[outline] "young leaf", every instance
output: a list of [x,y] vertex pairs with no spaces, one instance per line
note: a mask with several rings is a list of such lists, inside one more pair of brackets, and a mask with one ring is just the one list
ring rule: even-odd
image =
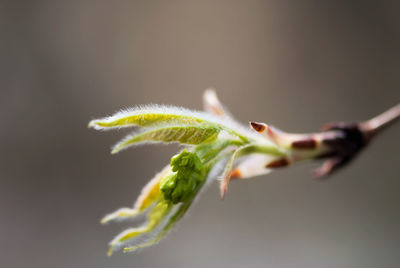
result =
[[195,112],[184,108],[169,106],[146,106],[144,107],[140,107],[118,112],[111,116],[99,119],[93,120],[89,123],[89,126],[99,130],[104,129],[109,129],[135,126],[146,127],[151,127],[161,125],[200,125],[205,124],[218,123],[218,118],[202,112]]
[[110,247],[107,254],[109,257],[115,250],[115,249],[120,247],[129,243],[135,239],[140,237],[144,235],[149,235],[157,231],[157,227],[162,223],[164,219],[168,220],[167,216],[172,210],[173,206],[166,202],[159,202],[153,206],[150,211],[148,215],[148,220],[146,224],[142,226],[135,228],[131,228],[126,230],[122,232],[113,239],[110,243]]
[[168,175],[172,168],[168,165],[162,171],[155,175],[155,177],[148,182],[142,190],[135,203],[133,208],[129,208],[125,207],[117,210],[112,213],[106,215],[101,221],[102,224],[105,224],[111,221],[120,221],[133,218],[137,216],[146,210],[157,201],[161,199],[162,197],[160,190],[160,182],[162,178]]
[[238,148],[234,150],[227,163],[222,174],[221,179],[222,179],[220,183],[220,193],[221,199],[223,199],[228,188],[229,183],[231,178],[231,173],[233,164],[235,160],[247,154],[251,154],[252,153],[258,149],[257,146],[253,145],[254,144],[250,144]]
[[154,232],[152,236],[150,236],[150,239],[147,239],[140,244],[127,247],[126,247],[122,250],[125,252],[133,252],[141,248],[143,248],[151,246],[159,242],[162,238],[166,236],[167,234],[185,214],[191,205],[193,200],[193,198],[188,201],[174,205],[173,209],[171,209],[167,219],[165,223],[161,229]]
[[187,125],[183,126],[171,126],[159,128],[128,136],[118,143],[113,147],[112,152],[114,154],[130,146],[148,142],[158,143],[159,142],[166,143],[170,143],[175,142],[183,144],[196,145],[203,143],[210,142],[217,139],[220,129],[212,125],[196,126],[190,126]]

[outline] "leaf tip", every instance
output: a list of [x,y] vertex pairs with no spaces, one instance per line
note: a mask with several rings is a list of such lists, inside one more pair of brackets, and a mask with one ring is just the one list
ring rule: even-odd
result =
[[95,128],[96,125],[95,120],[91,120],[88,124],[88,128]]
[[100,223],[103,225],[107,224],[108,222],[108,221],[107,217],[105,217],[101,219]]
[[228,186],[228,184],[225,179],[225,178],[221,181],[220,188],[220,196],[221,200],[224,200],[224,196],[225,197]]
[[111,153],[112,155],[116,154],[121,150],[118,148],[112,148]]
[[88,125],[88,128],[92,128],[96,130],[103,130],[105,128],[105,124],[103,120],[103,122],[98,119],[94,119],[96,120],[91,120]]
[[110,246],[107,252],[107,256],[109,257],[112,256],[114,250],[114,246]]

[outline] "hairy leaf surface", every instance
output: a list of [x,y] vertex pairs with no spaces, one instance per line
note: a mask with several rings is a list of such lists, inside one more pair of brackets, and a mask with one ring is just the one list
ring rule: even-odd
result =
[[218,123],[219,119],[217,117],[201,112],[197,112],[178,107],[168,106],[147,106],[143,107],[140,107],[118,112],[111,116],[99,119],[93,120],[89,123],[89,127],[92,127],[96,129],[107,129],[129,127],[133,126],[150,127],[161,125],[177,124],[182,125],[198,125],[214,123]]
[[170,126],[146,131],[142,133],[129,136],[124,139],[118,143],[113,147],[112,153],[116,153],[123,149],[133,145],[149,142],[157,143],[158,142],[167,143],[178,142],[176,143],[195,145],[216,140],[219,133],[220,129],[214,126]]

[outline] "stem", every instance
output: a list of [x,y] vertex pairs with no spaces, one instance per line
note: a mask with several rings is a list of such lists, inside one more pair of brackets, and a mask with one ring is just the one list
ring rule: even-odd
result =
[[240,139],[245,143],[248,143],[249,141],[249,139],[245,136],[239,133],[238,132],[231,129],[227,127],[223,127],[224,130],[233,135],[238,137]]
[[400,104],[397,104],[397,105],[393,107],[379,115],[372,118],[371,119],[364,122],[360,123],[360,128],[363,132],[366,137],[367,141],[368,141],[382,130],[393,123],[400,118]]
[[247,147],[242,147],[243,150],[240,155],[241,156],[256,153],[271,155],[276,156],[286,156],[286,153],[281,150],[277,149],[279,148],[255,144],[249,144],[251,145],[247,145]]

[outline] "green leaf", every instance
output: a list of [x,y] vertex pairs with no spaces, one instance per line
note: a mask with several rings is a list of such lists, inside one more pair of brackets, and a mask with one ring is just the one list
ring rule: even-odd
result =
[[107,253],[109,257],[115,250],[115,249],[131,241],[140,236],[148,235],[156,231],[157,227],[165,220],[168,219],[168,215],[172,210],[172,206],[167,202],[162,202],[160,201],[152,207],[148,215],[148,220],[146,224],[142,226],[135,228],[130,228],[122,232],[113,239],[110,243],[110,247]]
[[174,210],[172,215],[167,215],[171,217],[169,217],[166,223],[160,231],[152,238],[140,244],[127,247],[126,247],[122,250],[125,252],[133,252],[141,248],[143,248],[151,246],[159,242],[176,224],[185,214],[191,205],[194,198],[192,196],[192,198],[184,203],[181,203],[177,205],[174,206],[179,208],[175,212]]
[[150,142],[156,143],[160,142],[165,143],[170,143],[175,142],[183,144],[196,145],[216,140],[220,131],[220,128],[210,125],[208,126],[171,126],[167,127],[159,128],[128,136],[118,143],[113,147],[112,151],[113,155],[121,150],[133,145]]
[[202,112],[195,112],[184,108],[169,106],[147,106],[143,107],[140,107],[118,112],[111,116],[99,119],[93,120],[89,123],[89,127],[92,127],[96,129],[107,129],[127,127],[135,126],[148,127],[171,124],[178,125],[184,125],[188,124],[193,125],[216,123],[220,120],[216,117]]

